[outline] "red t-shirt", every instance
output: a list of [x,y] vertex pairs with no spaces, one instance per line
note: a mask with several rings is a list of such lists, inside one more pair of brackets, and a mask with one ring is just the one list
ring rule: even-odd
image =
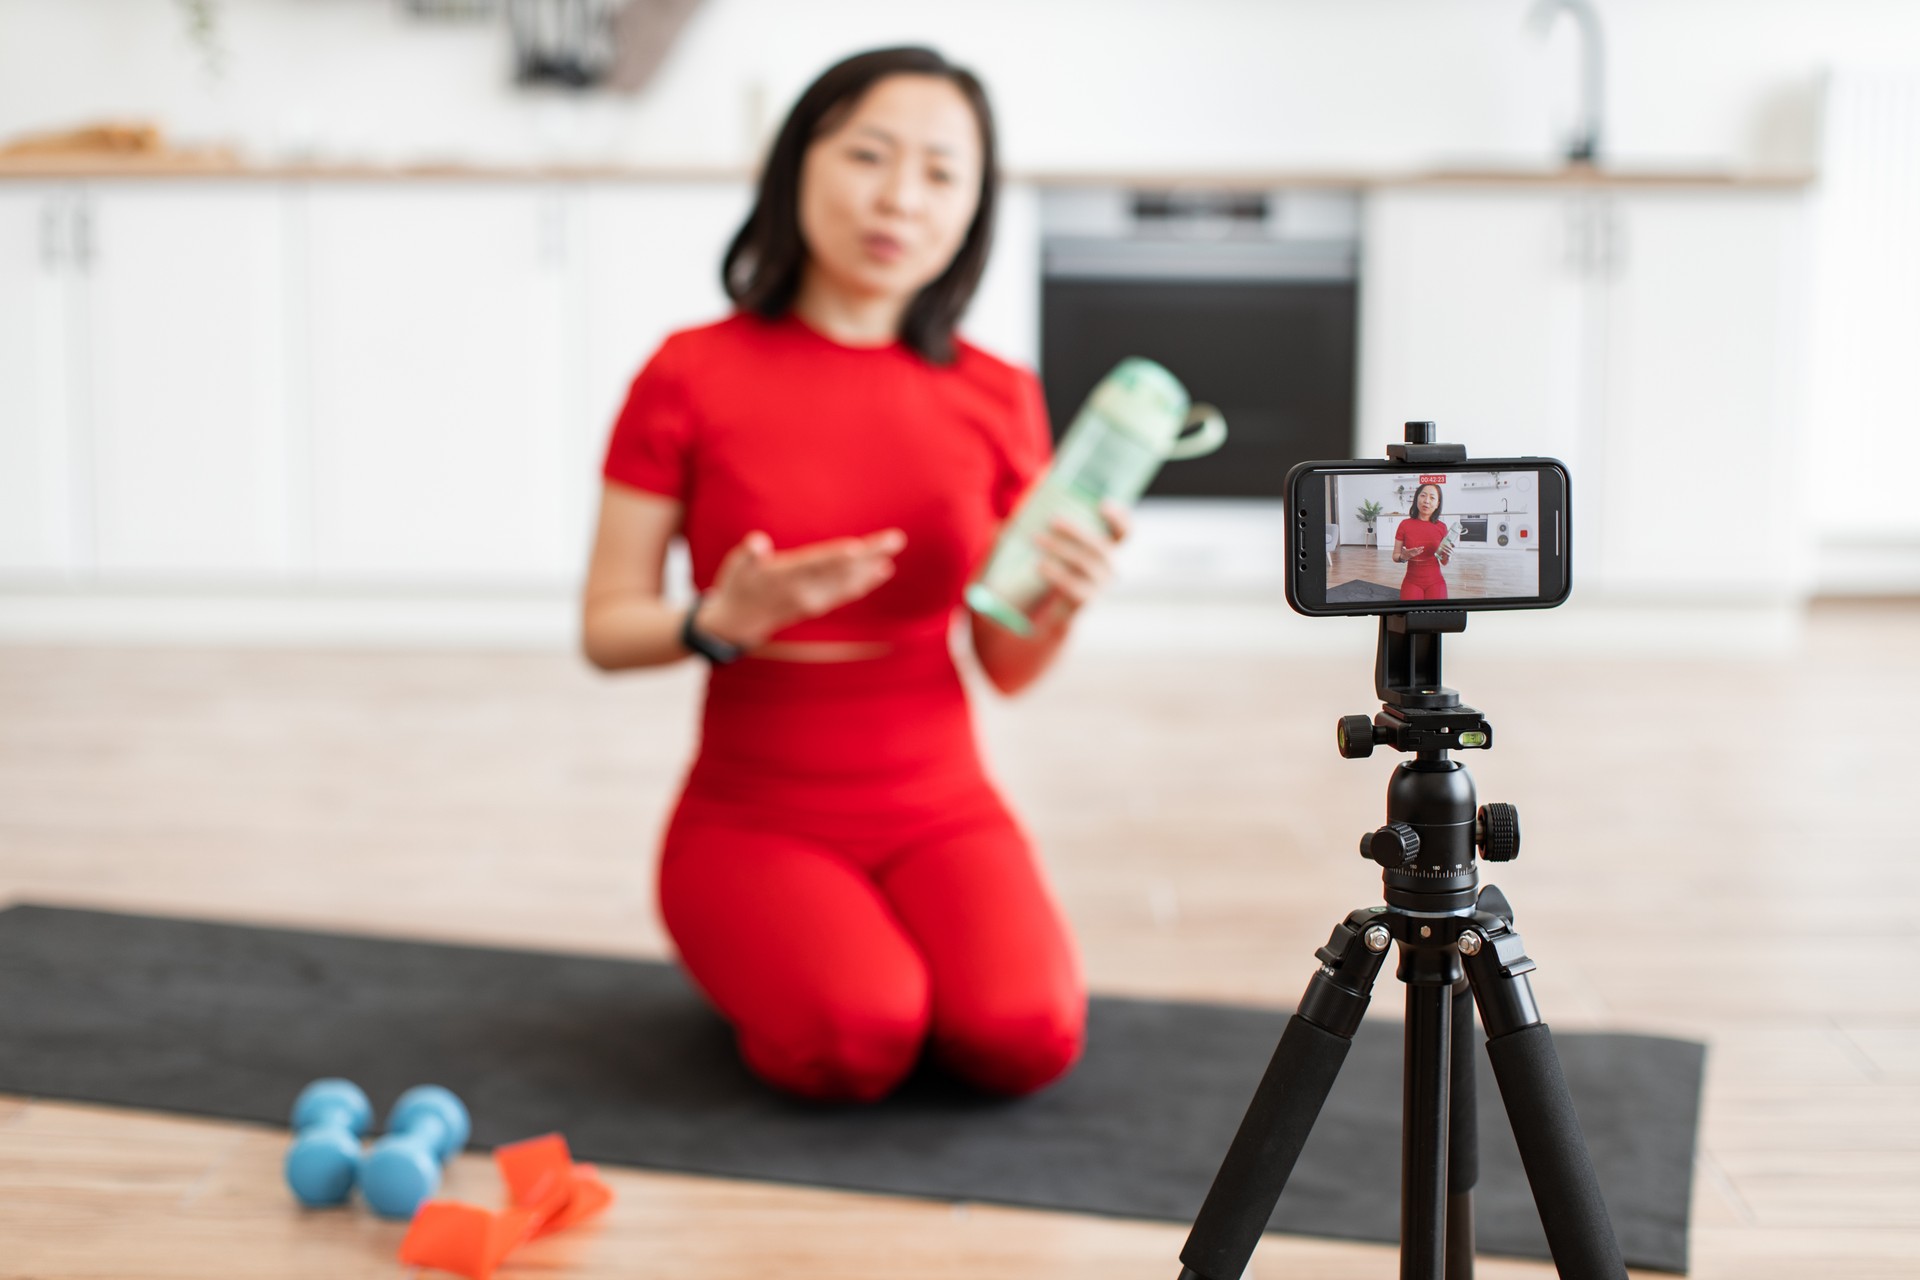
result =
[[1417,517],[1409,517],[1399,522],[1394,539],[1410,549],[1427,548],[1427,554],[1408,561],[1406,581],[1416,583],[1445,582],[1437,555],[1438,547],[1447,534],[1446,524],[1438,520],[1423,520]]
[[867,596],[777,632],[773,639],[819,641],[886,640],[946,632],[964,589],[1019,497],[1052,456],[1041,386],[1033,375],[960,341],[952,365],[932,365],[900,342],[877,348],[843,347],[790,315],[774,321],[738,312],[721,322],[671,334],[637,376],[612,431],[602,470],[607,480],[681,500],[695,588],[708,590],[724,557],[753,529],[767,532],[776,550],[898,526],[907,535],[893,577]]

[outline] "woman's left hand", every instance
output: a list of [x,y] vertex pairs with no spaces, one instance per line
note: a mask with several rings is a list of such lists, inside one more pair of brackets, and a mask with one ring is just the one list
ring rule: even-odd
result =
[[1057,517],[1045,531],[1035,536],[1035,544],[1043,554],[1037,569],[1048,583],[1051,590],[1035,610],[1037,623],[1063,625],[1112,579],[1112,551],[1126,538],[1132,524],[1128,511],[1117,503],[1110,500],[1100,503],[1099,512],[1108,529],[1104,535],[1090,532],[1066,517]]

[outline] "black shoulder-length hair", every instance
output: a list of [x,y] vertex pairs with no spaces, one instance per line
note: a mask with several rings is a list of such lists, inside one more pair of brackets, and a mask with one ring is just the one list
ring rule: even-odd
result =
[[755,205],[727,251],[722,266],[722,285],[736,306],[770,319],[785,315],[797,296],[806,253],[799,223],[799,193],[803,158],[812,141],[881,78],[899,74],[936,76],[955,85],[973,108],[982,141],[982,169],[978,205],[964,240],[944,272],[915,295],[902,319],[899,336],[906,345],[932,363],[947,364],[954,358],[953,331],[981,280],[991,241],[999,176],[993,119],[983,86],[971,72],[952,64],[934,50],[919,46],[872,50],[849,57],[826,70],[803,93],[783,123],[760,177]]
[[1416,519],[1421,519],[1418,509],[1418,498],[1421,490],[1428,488],[1433,488],[1436,495],[1436,505],[1432,516],[1428,519],[1432,522],[1439,522],[1444,506],[1444,491],[1443,486],[1429,482],[1425,482],[1417,487],[1412,504],[1413,509],[1412,516]]

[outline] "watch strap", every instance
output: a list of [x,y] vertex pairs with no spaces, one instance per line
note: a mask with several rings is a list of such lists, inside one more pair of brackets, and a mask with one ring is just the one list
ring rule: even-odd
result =
[[697,611],[704,596],[696,595],[685,616],[680,633],[680,640],[686,648],[704,658],[713,665],[727,665],[743,657],[746,651],[744,647],[732,644],[700,629],[696,624]]

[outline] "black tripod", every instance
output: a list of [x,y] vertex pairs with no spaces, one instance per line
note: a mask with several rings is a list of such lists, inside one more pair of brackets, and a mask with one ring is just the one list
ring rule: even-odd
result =
[[1382,617],[1375,672],[1382,714],[1343,718],[1338,742],[1343,757],[1366,757],[1378,743],[1416,756],[1397,765],[1388,788],[1386,825],[1361,838],[1361,854],[1383,865],[1384,904],[1351,912],[1316,955],[1321,964],[1291,1018],[1183,1248],[1181,1280],[1237,1280],[1245,1269],[1351,1045],[1389,947],[1399,944],[1398,978],[1406,985],[1401,1206],[1401,1280],[1470,1280],[1473,1265],[1472,1188],[1477,1180],[1472,1006],[1477,1001],[1492,1064],[1557,1270],[1569,1280],[1623,1280],[1626,1272],[1552,1042],[1525,976],[1535,968],[1512,924],[1512,911],[1496,887],[1479,890],[1475,850],[1491,862],[1511,860],[1520,847],[1517,813],[1510,804],[1477,805],[1472,779],[1448,752],[1491,747],[1491,726],[1441,683],[1440,636],[1465,629],[1465,612],[1422,612]]

